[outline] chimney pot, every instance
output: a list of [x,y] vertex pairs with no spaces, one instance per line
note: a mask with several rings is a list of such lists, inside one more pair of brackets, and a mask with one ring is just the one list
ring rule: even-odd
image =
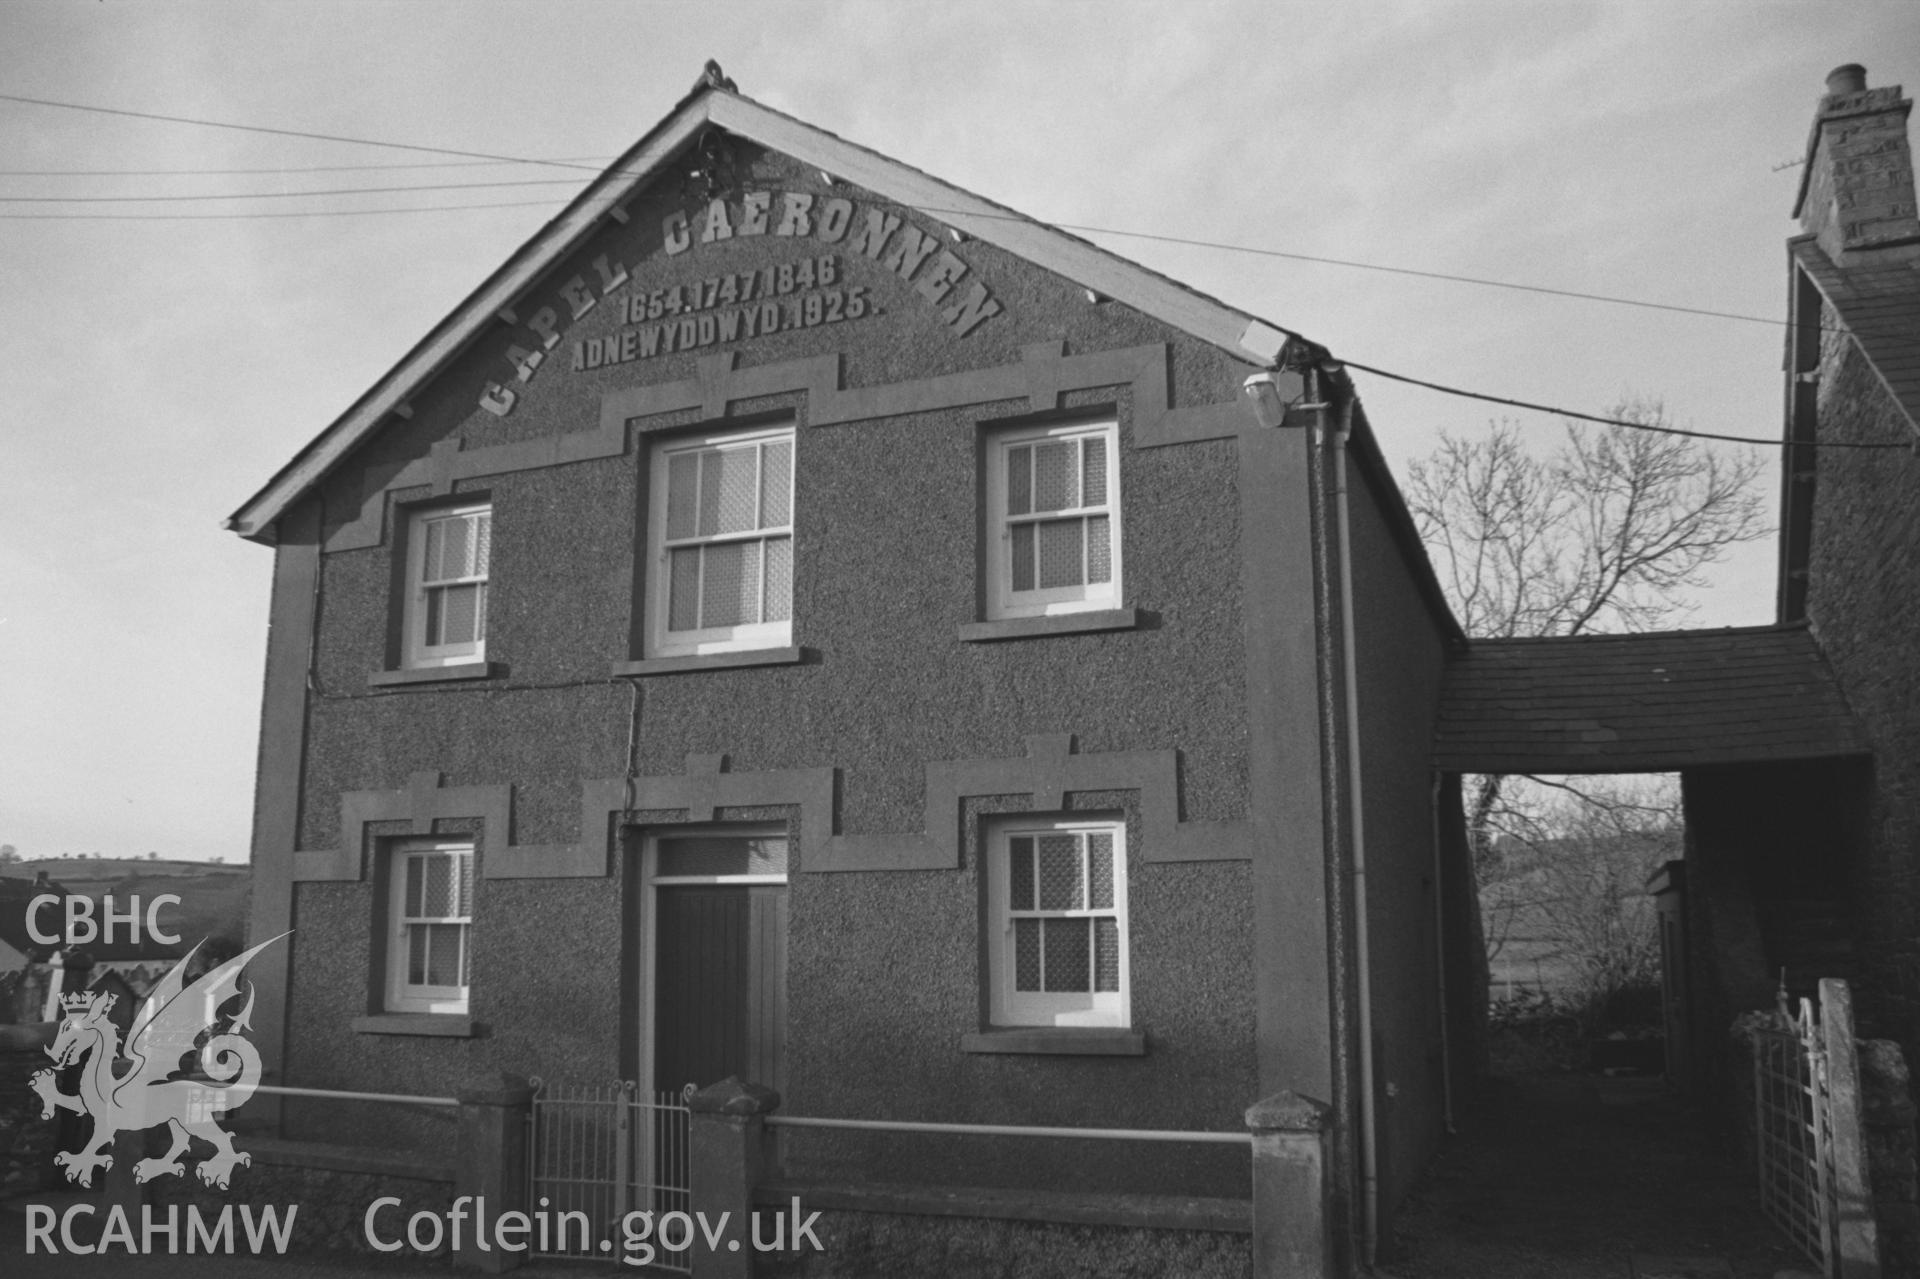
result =
[[1826,79],[1827,94],[1834,95],[1863,92],[1867,88],[1866,77],[1866,69],[1861,64],[1846,64],[1831,70]]

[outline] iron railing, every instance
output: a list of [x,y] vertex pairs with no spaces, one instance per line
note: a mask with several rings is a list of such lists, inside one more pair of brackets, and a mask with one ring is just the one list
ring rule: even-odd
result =
[[767,1127],[813,1128],[914,1133],[1137,1141],[1179,1142],[1252,1145],[1252,1133],[1145,1129],[1110,1129],[1057,1126],[1032,1126],[874,1120],[789,1116],[774,1114],[766,1117],[764,1122]]
[[455,1098],[319,1089],[261,1084],[252,1089],[253,1094],[325,1099],[420,1105],[434,1107],[458,1107],[461,1103]]

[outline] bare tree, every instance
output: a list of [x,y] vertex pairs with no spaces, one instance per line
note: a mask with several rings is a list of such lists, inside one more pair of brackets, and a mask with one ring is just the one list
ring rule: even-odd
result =
[[1506,944],[1530,943],[1534,961],[1553,974],[1558,991],[1597,1022],[1620,992],[1650,985],[1657,979],[1658,941],[1645,881],[1659,865],[1681,855],[1683,821],[1676,777],[1664,777],[1552,779],[1527,778],[1496,815],[1495,859],[1482,894],[1490,963]]
[[[1674,624],[1694,611],[1686,593],[1706,584],[1701,572],[1734,545],[1769,534],[1764,502],[1755,487],[1762,463],[1750,453],[1728,459],[1687,438],[1621,428],[1594,429],[1570,425],[1558,449],[1543,458],[1528,449],[1516,424],[1502,421],[1480,440],[1465,441],[1445,435],[1432,457],[1411,466],[1404,495],[1464,629],[1476,637],[1571,636],[1592,631],[1644,631]],[[1629,400],[1614,407],[1611,416],[1655,426],[1670,425],[1658,401]]]
[[[1539,637],[1653,630],[1682,624],[1695,608],[1688,595],[1705,584],[1704,572],[1732,547],[1770,533],[1757,481],[1763,463],[1750,452],[1716,451],[1686,437],[1621,427],[1591,428],[1569,424],[1554,448],[1535,451],[1513,422],[1501,422],[1471,442],[1444,435],[1432,456],[1411,466],[1404,494],[1447,595],[1468,635],[1483,638]],[[1516,914],[1491,887],[1515,873],[1504,861],[1511,849],[1541,848],[1578,822],[1637,812],[1632,803],[1577,818],[1578,806],[1542,804],[1542,792],[1496,774],[1465,778],[1467,831],[1474,869],[1487,909],[1480,923],[1491,959],[1507,941]],[[1654,427],[1672,426],[1659,400],[1629,399],[1615,406],[1609,416]]]
[[[1749,452],[1727,458],[1686,437],[1622,428],[1591,429],[1569,424],[1559,448],[1543,458],[1528,449],[1516,424],[1502,421],[1481,439],[1468,442],[1445,435],[1432,457],[1412,465],[1404,495],[1458,617],[1469,636],[1495,638],[1574,635],[1600,631],[1644,631],[1677,624],[1694,611],[1687,593],[1706,584],[1703,571],[1731,547],[1769,534],[1765,505],[1755,486],[1762,462]],[[1469,782],[1468,831],[1477,864],[1491,853],[1504,779],[1482,774]],[[1615,406],[1609,416],[1660,427],[1671,425],[1660,401],[1632,398]]]

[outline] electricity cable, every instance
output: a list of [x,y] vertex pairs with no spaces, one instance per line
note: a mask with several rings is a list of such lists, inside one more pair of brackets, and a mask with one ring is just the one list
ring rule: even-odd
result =
[[[1077,233],[1132,238],[1174,245],[1335,266],[1646,309],[1785,327],[1788,321],[1733,312],[1439,272],[1251,246],[1068,223],[1038,223]],[[562,184],[570,180],[554,179],[452,184],[412,184],[403,186],[288,192],[138,196],[20,197],[0,195],[0,203],[133,203],[301,198]],[[264,215],[245,213],[206,214],[189,217],[137,214],[109,216],[86,214],[0,214],[0,220],[242,220]],[[517,207],[503,204],[456,204],[403,209],[325,210],[284,216],[328,216]],[[1038,222],[1017,214],[983,214],[969,210],[967,215],[1019,222]],[[915,206],[918,211],[937,216],[954,214],[961,211]],[[543,163],[534,161],[502,161],[512,163]]]
[[[236,168],[102,169],[66,169],[54,170],[0,169],[0,177],[82,177],[282,175],[300,173],[387,171],[473,167],[491,167],[537,163],[529,160],[457,160],[432,162],[348,165],[288,166]],[[565,162],[609,162],[612,157],[560,157],[555,159]]]
[[[1082,233],[1140,239],[1168,244],[1357,269],[1503,289],[1783,327],[1787,322],[1774,318],[1526,284],[1264,248],[1119,229],[1067,223],[1041,223],[1058,229]],[[1014,213],[996,214],[915,206],[920,211],[936,215],[963,215],[1024,222],[1039,221]]]
[[159,203],[301,198],[331,196],[403,193],[546,185],[575,185],[580,179],[564,179],[534,179],[468,183],[422,184],[360,188],[339,188],[316,191],[286,191],[228,194],[182,194],[127,196],[0,196],[0,203],[16,204],[69,203]]
[[[1177,245],[1344,267],[1495,288],[1785,327],[1787,320],[1519,283],[1270,249],[1077,224],[1042,223],[1085,234],[1112,235]],[[0,100],[76,111],[273,135],[403,150],[502,163],[540,165],[603,173],[599,166],[564,160],[545,160],[263,126],[241,124],[41,99],[0,93]],[[1037,221],[1016,213],[988,214],[968,209],[970,216],[999,218],[1010,221]],[[962,211],[925,207],[920,210],[933,215],[951,215]],[[157,199],[261,198],[251,197],[153,197]],[[376,192],[342,191],[297,194],[359,194]],[[10,220],[23,220],[12,215],[0,215]],[[446,189],[423,186],[420,190]],[[136,197],[104,197],[130,200]]]
[[225,122],[41,99],[19,95],[0,93],[0,100],[81,112],[297,138],[350,144],[499,162],[540,165],[581,170],[594,174],[602,173],[602,166],[559,160],[541,160],[450,148],[385,141],[299,130]]
[[[1271,249],[1079,224],[1043,223],[1064,230],[1313,263],[1693,315],[1786,327],[1790,321],[1723,311]],[[1771,440],[1700,431],[1608,417],[1454,387],[1346,360],[1347,367],[1440,393],[1596,423],[1675,436],[1775,447],[1883,449],[1914,449],[1909,443],[1883,442]],[[564,160],[545,160],[143,112],[0,94],[0,100],[92,113],[451,156],[470,161],[558,167],[602,174],[600,166]],[[179,195],[144,197],[0,197],[6,203],[161,202],[314,197],[559,184],[564,179],[462,184],[431,184],[305,192],[278,192],[237,195]],[[262,213],[179,215],[0,214],[0,220],[187,220],[343,216],[508,207],[551,203],[529,201],[373,210],[326,210],[278,214]],[[1037,221],[1012,212],[997,214],[919,206],[919,211],[937,216],[965,215],[1023,222]]]
[[1914,451],[1914,444],[1900,442],[1819,441],[1757,438],[1693,430],[1586,413],[1538,403],[1467,390],[1392,372],[1342,358],[1335,363],[1381,377],[1445,394],[1607,425],[1669,435],[1771,447],[1879,449]]
[[[217,221],[377,216],[391,214],[432,213],[530,207],[553,208],[552,200],[525,200],[382,208],[230,213],[224,214],[146,214],[124,213],[26,214],[0,213],[0,220],[72,221],[85,220],[114,221]],[[612,200],[613,196],[594,196],[589,199]]]

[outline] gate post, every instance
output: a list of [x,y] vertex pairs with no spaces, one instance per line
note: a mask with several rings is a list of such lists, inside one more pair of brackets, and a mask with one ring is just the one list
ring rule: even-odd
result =
[[707,1249],[704,1236],[696,1240],[692,1268],[695,1279],[750,1279],[752,1272],[752,1231],[753,1191],[762,1178],[765,1160],[765,1131],[763,1117],[779,1106],[778,1092],[731,1077],[693,1093],[688,1102],[689,1116],[691,1205],[712,1224],[726,1212],[728,1223],[715,1248]]
[[1827,1091],[1835,1182],[1836,1238],[1840,1279],[1878,1279],[1880,1269],[1873,1198],[1868,1169],[1850,989],[1844,980],[1828,978],[1819,980],[1820,1026],[1827,1066]]
[[[496,1274],[520,1266],[530,1242],[527,1232],[526,1138],[534,1089],[525,1078],[503,1073],[496,1087],[462,1093],[459,1098],[457,1147],[458,1163],[453,1191],[457,1208],[462,1197],[470,1197],[471,1231],[461,1233],[456,1251],[456,1265]],[[508,1240],[519,1245],[518,1252],[501,1249],[495,1223],[508,1211],[519,1215],[517,1238]]]
[[1265,1279],[1331,1279],[1335,1274],[1328,1206],[1326,1128],[1332,1111],[1323,1102],[1284,1090],[1251,1106],[1244,1115],[1252,1136],[1253,1273]]

